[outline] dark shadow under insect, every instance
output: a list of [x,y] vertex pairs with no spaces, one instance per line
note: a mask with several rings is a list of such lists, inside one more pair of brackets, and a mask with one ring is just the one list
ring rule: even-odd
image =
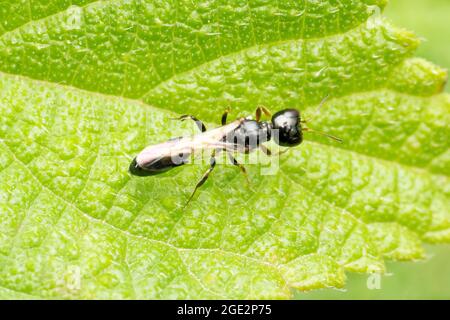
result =
[[[248,153],[258,148],[269,156],[275,155],[263,144],[273,139],[279,145],[285,147],[293,147],[299,145],[303,140],[303,132],[314,132],[342,142],[339,138],[313,130],[301,125],[307,121],[301,119],[300,112],[296,109],[284,109],[272,115],[265,107],[261,106],[256,109],[254,120],[249,117],[241,118],[227,124],[228,109],[223,113],[221,119],[221,126],[211,130],[207,130],[203,122],[191,115],[183,115],[175,119],[183,121],[187,119],[194,120],[201,133],[192,137],[178,137],[165,142],[147,147],[134,158],[129,168],[130,173],[137,176],[149,176],[162,173],[172,168],[186,164],[193,155],[202,151],[211,150],[210,165],[208,169],[202,176],[188,200],[186,205],[191,201],[196,192],[206,181],[216,165],[216,153],[223,151],[227,153],[231,163],[240,169],[248,181],[247,172],[244,166],[234,158],[234,152]],[[262,114],[271,117],[271,121],[261,121]]]

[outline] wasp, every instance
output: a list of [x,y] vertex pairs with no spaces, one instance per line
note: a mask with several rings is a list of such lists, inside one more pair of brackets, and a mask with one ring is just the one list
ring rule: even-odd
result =
[[[129,172],[136,176],[150,176],[160,174],[169,170],[187,163],[198,154],[205,151],[211,151],[209,167],[198,182],[188,200],[186,205],[191,201],[196,192],[206,181],[216,165],[216,154],[222,151],[226,152],[232,164],[236,166],[247,176],[246,168],[234,158],[234,153],[247,153],[259,149],[269,156],[273,155],[270,149],[263,144],[272,140],[281,147],[295,147],[303,142],[303,132],[315,132],[341,142],[339,138],[309,128],[302,124],[308,122],[302,120],[298,109],[285,109],[277,112],[272,116],[267,108],[260,106],[255,110],[255,120],[250,117],[241,117],[227,124],[229,109],[222,114],[221,121],[221,126],[207,131],[205,124],[192,115],[183,115],[174,120],[194,120],[201,133],[190,137],[177,137],[164,142],[146,147],[132,161],[129,167]],[[270,121],[260,121],[263,114],[270,118]]]

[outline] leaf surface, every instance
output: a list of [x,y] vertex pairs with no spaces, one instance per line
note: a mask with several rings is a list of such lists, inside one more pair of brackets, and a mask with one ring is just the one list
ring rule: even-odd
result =
[[[7,1],[0,12],[5,18],[0,31],[0,257],[0,298],[289,298],[293,288],[304,290],[344,286],[346,272],[384,272],[384,259],[413,260],[424,258],[423,242],[450,242],[449,125],[450,96],[441,93],[448,74],[426,60],[412,57],[419,42],[412,33],[395,27],[375,13],[384,7],[385,1],[302,1],[286,4],[273,1],[188,1],[80,1],[69,7],[62,1],[32,2],[31,14],[22,13],[13,1]],[[302,145],[281,156],[278,170],[268,175],[269,159],[255,153],[261,163],[247,166],[253,188],[246,187],[244,178],[235,167],[221,163],[187,209],[182,207],[208,165],[189,165],[152,178],[132,178],[127,171],[131,158],[148,144],[195,132],[192,123],[178,123],[168,119],[182,113],[191,113],[206,121],[209,128],[215,127],[224,108],[231,104],[234,117],[251,114],[257,104],[264,104],[274,111],[287,107],[300,108],[312,127],[343,138],[343,145],[310,134]],[[330,97],[318,115],[314,110],[325,95]]]

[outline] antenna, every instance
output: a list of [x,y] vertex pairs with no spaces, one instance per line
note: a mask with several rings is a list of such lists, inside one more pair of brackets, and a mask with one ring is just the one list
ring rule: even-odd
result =
[[[334,140],[342,144],[343,140],[337,137],[324,132],[315,130],[307,127],[303,127],[302,130],[306,132],[309,132],[317,134]],[[311,118],[310,118],[307,120],[303,120],[300,122],[305,123],[306,123],[312,120],[319,112],[322,107],[328,99],[329,97],[328,93],[321,101]]]
[[307,120],[304,120],[300,121],[306,123],[310,121],[315,118],[324,104],[325,104],[329,97],[328,93],[321,101],[320,103],[313,114],[312,117]]
[[304,130],[302,131],[314,133],[319,135],[327,137],[336,141],[340,143],[343,143],[343,140],[337,137],[326,133],[321,131],[317,131],[310,128],[305,127],[301,129]]

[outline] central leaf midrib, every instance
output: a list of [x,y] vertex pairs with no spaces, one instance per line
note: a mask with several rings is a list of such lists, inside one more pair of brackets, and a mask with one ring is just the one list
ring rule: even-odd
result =
[[[79,91],[84,92],[89,95],[94,95],[106,99],[113,100],[120,99],[124,102],[141,105],[146,108],[150,108],[156,110],[169,113],[174,113],[173,111],[146,103],[143,101],[120,96],[110,95],[94,91],[90,91],[67,85],[55,83],[44,80],[40,80],[21,75],[14,74],[10,74],[0,71],[0,76],[17,78],[21,81],[34,81],[46,85],[55,86],[64,90]],[[389,164],[396,164],[408,169],[408,168],[416,170],[424,174],[428,174],[432,176],[444,178],[448,178],[449,176],[429,171],[427,167],[422,167],[414,166],[400,162],[396,162],[395,160],[383,158],[378,156],[360,153],[354,150],[350,149],[341,148],[311,140],[306,140],[309,142],[331,147],[341,150],[353,153],[360,156],[365,156],[376,160],[380,160]],[[400,92],[390,88],[378,88],[373,90],[362,92],[352,92],[333,99],[339,99],[362,93],[375,92],[380,90],[384,90],[392,92],[396,94],[402,95],[419,99],[423,97],[408,93]],[[213,123],[211,127],[215,127]]]

